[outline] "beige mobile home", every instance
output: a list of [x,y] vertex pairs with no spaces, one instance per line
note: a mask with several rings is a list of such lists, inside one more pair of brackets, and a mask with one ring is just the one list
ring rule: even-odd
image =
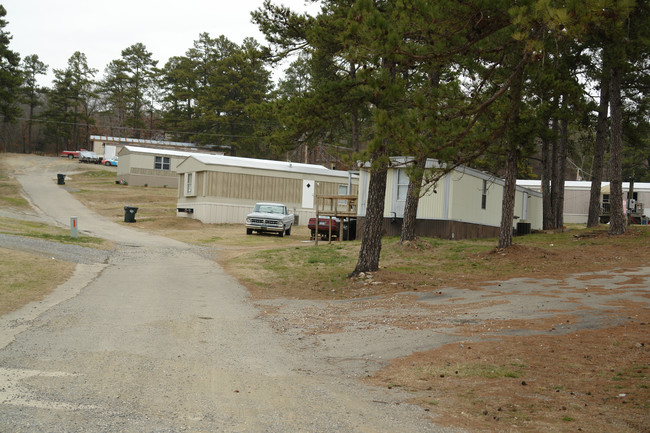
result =
[[[456,239],[491,237],[498,236],[500,226],[504,181],[489,174],[465,167],[460,167],[445,175],[433,188],[429,188],[419,202],[416,224],[417,235]],[[388,171],[384,211],[384,228],[387,235],[400,235],[409,179],[403,158],[394,158],[395,166]],[[512,227],[533,230],[542,229],[542,194],[522,187],[517,187],[515,202],[515,220]],[[359,184],[359,222],[356,228],[359,234],[363,225],[367,203],[368,186],[370,177],[368,170],[361,170]],[[431,170],[439,167],[436,160],[427,160],[427,168]]]
[[190,155],[194,155],[195,152],[128,146],[124,146],[119,153],[119,162],[117,170],[117,176],[118,180],[125,180],[129,185],[178,188],[178,176],[176,172],[177,166]]
[[205,223],[243,223],[246,215],[250,213],[255,203],[262,201],[284,203],[296,217],[296,224],[307,224],[309,218],[315,216],[315,196],[323,194],[356,194],[358,189],[358,177],[346,171],[331,170],[318,165],[215,155],[195,154],[184,159],[176,169],[180,183],[177,208],[177,215],[197,219]]
[[[591,181],[565,181],[564,200],[564,222],[575,224],[587,224],[591,185]],[[650,183],[634,183],[633,188],[633,197],[637,204],[642,205],[646,217],[650,217]],[[518,180],[516,184],[537,191],[541,191],[541,180]],[[609,205],[609,182],[601,182],[601,205]],[[629,182],[623,182],[622,186],[623,192],[623,196],[627,197],[630,187]]]

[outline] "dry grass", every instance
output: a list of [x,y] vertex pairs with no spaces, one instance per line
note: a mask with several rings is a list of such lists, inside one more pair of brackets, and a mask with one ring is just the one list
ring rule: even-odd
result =
[[23,252],[0,248],[0,254],[2,258],[0,262],[0,316],[23,306],[33,301],[41,300],[59,285],[70,278],[76,266],[74,263],[66,262]]
[[7,207],[19,209],[29,209],[30,207],[28,202],[22,197],[20,185],[12,177],[7,174],[6,169],[0,159],[0,207]]
[[562,335],[539,335],[524,337],[502,337],[497,340],[460,344],[456,343],[396,360],[367,381],[384,387],[407,390],[412,396],[411,401],[440,415],[436,422],[465,428],[472,432],[511,432],[522,431],[534,433],[559,432],[604,432],[637,433],[650,431],[650,367],[648,363],[650,352],[647,337],[650,323],[634,321],[627,324],[599,330],[580,331]]
[[650,227],[633,227],[623,236],[613,238],[607,237],[604,227],[597,231],[597,236],[579,239],[573,235],[587,231],[577,229],[561,234],[539,234],[517,238],[513,247],[504,251],[495,251],[496,239],[453,241],[434,239],[421,239],[406,246],[398,244],[398,238],[384,238],[379,271],[373,274],[374,283],[371,288],[363,279],[347,279],[346,275],[355,267],[360,245],[358,241],[315,246],[309,242],[248,251],[242,248],[237,254],[222,255],[222,259],[228,270],[241,279],[256,297],[271,298],[279,296],[309,299],[355,298],[373,295],[392,294],[407,291],[432,291],[449,286],[472,288],[486,281],[521,277],[544,278],[550,276],[557,277],[575,272],[610,269],[617,267],[645,265],[650,254]]

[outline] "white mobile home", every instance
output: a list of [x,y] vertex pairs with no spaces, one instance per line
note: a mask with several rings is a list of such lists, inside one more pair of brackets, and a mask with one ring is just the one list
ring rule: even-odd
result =
[[358,187],[358,177],[346,171],[331,170],[319,165],[216,155],[194,154],[184,159],[175,169],[178,174],[180,188],[178,196],[177,211],[178,215],[197,219],[205,223],[242,223],[256,202],[266,201],[284,203],[296,216],[296,224],[307,224],[309,218],[315,216],[315,196],[323,194],[356,194]]
[[117,155],[126,146],[134,146],[158,148],[166,148],[170,150],[184,150],[197,147],[195,144],[189,143],[167,141],[121,137],[104,136],[96,135],[90,135],[91,150],[107,159]]
[[[591,181],[565,181],[564,198],[564,222],[575,224],[587,224],[591,185]],[[633,197],[637,204],[643,205],[645,216],[650,218],[650,183],[634,183],[633,188]],[[609,182],[601,182],[601,194],[600,201],[601,205],[609,205],[610,186]],[[537,191],[541,191],[541,180],[518,180],[516,184]],[[627,197],[630,187],[629,182],[623,182],[622,186],[623,192],[623,196]]]
[[[459,167],[447,174],[420,198],[416,222],[416,234],[424,236],[431,236],[449,239],[492,237],[498,236],[500,227],[504,181],[488,174],[466,167]],[[384,211],[384,229],[387,235],[400,235],[409,179],[403,159],[394,158],[395,166],[388,171]],[[512,226],[532,230],[540,230],[542,226],[542,194],[522,187],[517,187],[515,202],[515,220]],[[359,234],[364,223],[370,175],[367,170],[361,170],[359,184],[359,222],[356,228]],[[439,167],[436,160],[427,160],[427,168],[431,170]]]

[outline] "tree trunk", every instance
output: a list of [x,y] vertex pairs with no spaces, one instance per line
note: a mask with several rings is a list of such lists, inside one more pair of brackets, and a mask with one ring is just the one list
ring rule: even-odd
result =
[[557,161],[558,169],[556,173],[557,178],[553,179],[553,183],[557,185],[554,209],[555,228],[560,230],[563,226],[564,198],[564,189],[566,174],[566,166],[568,143],[568,120],[564,118],[560,120],[560,129],[559,148],[557,154]]
[[611,69],[610,95],[611,113],[610,165],[610,222],[609,235],[619,235],[624,233],[626,229],[623,205],[622,182],[622,112],[621,89],[621,67],[617,65]]
[[551,202],[550,213],[551,221],[550,228],[554,229],[558,228],[556,218],[557,199],[559,195],[559,183],[557,182],[559,167],[558,161],[559,147],[559,122],[557,118],[552,118],[552,129],[554,132],[554,138],[552,143],[551,160],[552,167],[551,172]]
[[[588,215],[587,227],[594,227],[600,225],[600,205],[601,185],[603,177],[603,170],[605,151],[605,147],[607,136],[607,125],[608,111],[610,96],[609,86],[610,82],[609,76],[609,72],[603,65],[603,70],[601,75],[600,92],[600,97],[594,149],[594,155],[592,171],[590,197]],[[603,62],[605,62],[605,57],[603,54]]]
[[502,249],[512,246],[512,229],[514,218],[514,212],[516,188],[518,152],[515,145],[509,144],[506,158],[506,167],[505,182],[503,194],[501,223],[500,228],[499,239],[497,248]]
[[400,244],[406,241],[412,241],[416,238],[415,231],[415,227],[418,207],[419,203],[421,187],[424,175],[424,170],[426,166],[427,157],[423,157],[417,161],[417,168],[412,178],[410,178],[408,188],[403,218],[403,222],[401,231]]
[[542,138],[542,163],[541,186],[541,190],[543,197],[543,229],[548,230],[553,229],[552,192],[551,191],[552,167],[552,160],[550,152],[550,145],[547,138]]
[[72,149],[77,150],[81,149],[80,148],[78,141],[77,125],[78,119],[77,108],[75,105],[73,113],[72,138]]
[[[352,148],[354,152],[359,152],[360,148],[359,135],[359,110],[357,106],[353,106],[351,112],[351,142]],[[352,78],[356,77],[357,64],[351,62],[349,66],[349,77]]]
[[352,127],[351,134],[352,148],[355,152],[359,152],[360,148],[359,139],[359,124],[358,113],[357,115],[358,110],[355,109],[351,114],[352,118]]
[[369,185],[369,193],[366,211],[366,218],[363,232],[363,236],[357,264],[355,269],[349,276],[355,276],[362,272],[373,272],[378,270],[381,246],[384,207],[387,175],[387,168],[385,166],[371,173]]

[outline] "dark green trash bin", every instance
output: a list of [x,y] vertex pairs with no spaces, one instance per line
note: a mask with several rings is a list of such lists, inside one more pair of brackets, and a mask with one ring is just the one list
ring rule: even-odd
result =
[[356,240],[356,219],[344,219],[343,228],[342,240],[347,241]]
[[135,215],[137,213],[138,207],[126,206],[124,208],[125,213],[124,218],[124,222],[131,223],[132,223],[136,222]]
[[65,183],[65,174],[57,174],[57,181],[58,185],[64,185]]
[[524,235],[531,234],[531,223],[522,222],[518,222],[517,225],[517,235],[519,236]]

